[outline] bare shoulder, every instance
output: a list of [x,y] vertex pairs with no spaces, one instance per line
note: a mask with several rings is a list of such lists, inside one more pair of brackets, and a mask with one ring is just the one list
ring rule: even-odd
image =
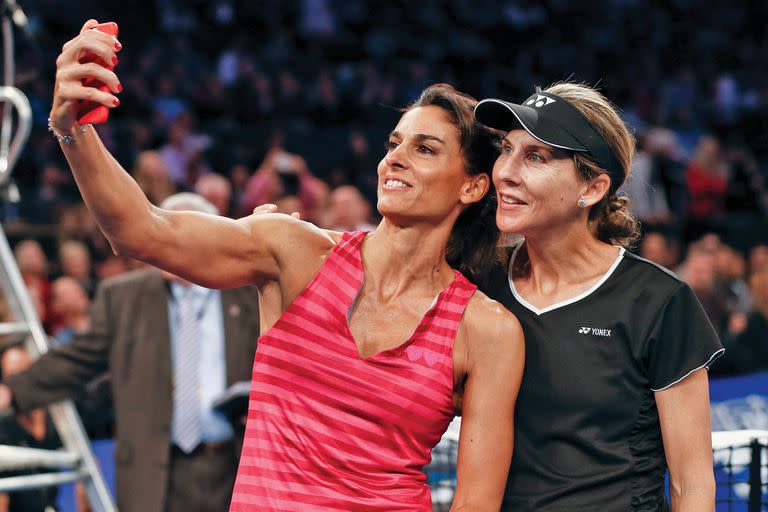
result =
[[308,252],[330,252],[341,237],[341,233],[322,229],[311,223],[297,219],[289,215],[276,213],[250,215],[236,221],[249,230],[254,239],[258,241],[269,241],[269,246],[277,254],[304,254]]
[[469,353],[477,355],[486,354],[498,357],[506,354],[515,358],[521,354],[524,349],[524,338],[522,326],[516,316],[508,310],[500,303],[491,299],[478,290],[469,301],[463,320],[464,328],[468,345]]
[[497,335],[501,335],[517,337],[522,337],[522,328],[516,316],[497,301],[490,298],[479,290],[477,290],[468,303],[465,315],[465,322],[466,322],[471,334]]

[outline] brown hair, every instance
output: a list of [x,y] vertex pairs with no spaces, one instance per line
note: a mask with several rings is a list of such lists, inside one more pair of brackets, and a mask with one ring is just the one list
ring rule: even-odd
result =
[[[596,204],[591,207],[589,214],[589,220],[592,231],[598,239],[604,242],[628,247],[640,236],[639,223],[630,211],[630,201],[627,196],[618,194],[619,189],[628,178],[635,149],[635,139],[620,116],[616,107],[611,104],[609,100],[594,88],[581,84],[562,82],[548,86],[543,92],[557,95],[569,101],[590,123],[604,138],[615,154],[624,171],[624,177],[621,183],[612,182],[608,193]],[[577,169],[585,180],[590,180],[602,174],[609,174],[588,155],[581,153],[574,153],[573,157]]]
[[[495,221],[496,211],[496,193],[491,180],[488,193],[478,202],[468,205],[460,214],[454,226],[447,244],[446,257],[449,264],[460,271],[476,283],[484,281],[490,268],[500,257],[498,247],[499,231]],[[401,111],[406,112],[418,107],[431,106],[440,107],[448,113],[459,132],[461,149],[465,162],[465,170],[469,175],[488,174],[489,178],[499,153],[500,133],[477,122],[473,113],[477,102],[473,97],[458,91],[448,84],[434,84],[423,91],[420,97]]]

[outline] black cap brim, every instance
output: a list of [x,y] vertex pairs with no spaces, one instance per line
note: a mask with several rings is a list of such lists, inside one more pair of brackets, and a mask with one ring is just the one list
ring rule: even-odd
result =
[[576,152],[583,152],[592,156],[599,166],[606,170],[611,178],[611,182],[618,188],[625,178],[625,171],[614,151],[603,136],[575,106],[560,96],[545,92],[536,92],[522,104],[509,103],[498,99],[488,99],[480,101],[475,108],[476,119],[485,125],[507,132],[521,127],[534,138],[550,146]]
[[[510,103],[499,99],[491,98],[480,101],[475,108],[475,117],[481,123],[492,128],[507,132],[520,128],[525,130],[536,139],[551,146],[571,151],[584,152],[589,150],[554,118],[559,110],[555,108],[544,110],[518,104]],[[548,97],[540,95],[544,102],[548,101]]]

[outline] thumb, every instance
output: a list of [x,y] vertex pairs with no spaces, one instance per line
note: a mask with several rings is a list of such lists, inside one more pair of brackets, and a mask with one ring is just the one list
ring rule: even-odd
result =
[[277,210],[277,206],[271,203],[267,203],[258,206],[253,210],[252,214],[256,215],[266,213],[272,213]]
[[94,19],[90,19],[85,22],[80,32],[81,34],[88,30],[92,29],[94,26],[98,25],[98,21]]

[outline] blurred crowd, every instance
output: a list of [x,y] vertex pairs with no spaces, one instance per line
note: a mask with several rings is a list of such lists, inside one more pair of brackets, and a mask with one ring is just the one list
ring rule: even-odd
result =
[[745,1],[733,4],[687,0],[664,2],[634,0],[562,1],[425,0],[419,3],[327,0],[226,0],[196,1],[162,0],[106,4],[84,0],[74,9],[60,9],[54,0],[20,1],[30,19],[29,31],[17,41],[17,84],[31,99],[34,126],[31,138],[12,176],[23,198],[16,204],[2,202],[0,217],[47,332],[64,344],[87,325],[89,303],[98,281],[136,267],[138,263],[115,256],[82,203],[55,140],[45,131],[58,51],[88,17],[118,21],[123,48],[116,71],[125,89],[108,123],[98,128],[103,139],[156,205],[176,191],[194,191],[211,201],[223,214],[238,218],[266,201],[329,229],[365,229],[375,224],[376,167],[385,139],[403,107],[428,84],[446,81],[475,96],[523,100],[538,86],[563,79],[596,84],[620,107],[639,140],[632,175],[625,188],[645,229],[637,253],[676,272],[694,288],[729,350],[713,371],[726,374],[768,369],[768,43],[768,2]]

